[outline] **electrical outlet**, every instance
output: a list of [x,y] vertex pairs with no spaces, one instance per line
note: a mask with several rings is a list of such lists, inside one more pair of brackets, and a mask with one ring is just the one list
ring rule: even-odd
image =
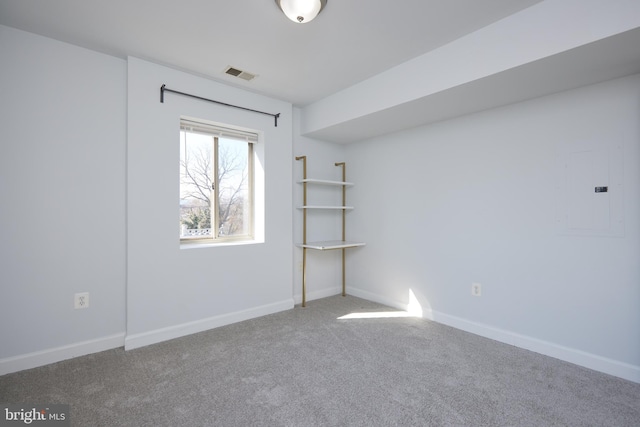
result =
[[472,283],[471,289],[471,293],[473,296],[480,297],[481,295],[481,284],[479,283]]
[[74,297],[74,308],[77,309],[81,309],[88,308],[89,306],[89,294],[88,292],[85,292],[81,293],[76,293]]

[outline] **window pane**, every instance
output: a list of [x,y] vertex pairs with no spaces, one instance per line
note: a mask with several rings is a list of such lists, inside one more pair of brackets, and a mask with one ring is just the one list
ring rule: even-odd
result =
[[213,136],[189,132],[182,130],[180,135],[180,238],[194,238],[211,237],[211,217],[213,194],[212,183],[213,171]]
[[218,141],[218,180],[219,184],[218,199],[219,212],[218,219],[218,233],[219,237],[246,235],[250,234],[250,225],[249,158],[249,144],[245,141],[220,137]]

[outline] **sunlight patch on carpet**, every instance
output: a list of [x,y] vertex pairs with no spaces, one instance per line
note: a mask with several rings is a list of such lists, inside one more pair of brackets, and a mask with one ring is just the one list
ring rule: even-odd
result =
[[420,318],[423,317],[423,308],[412,289],[409,289],[408,302],[406,311],[388,311],[366,312],[355,312],[336,318],[339,320],[362,319],[383,318],[401,318],[416,317]]

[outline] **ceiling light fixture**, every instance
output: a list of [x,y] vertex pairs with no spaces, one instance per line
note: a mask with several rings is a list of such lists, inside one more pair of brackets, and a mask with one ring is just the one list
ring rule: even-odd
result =
[[314,19],[326,5],[327,0],[275,0],[276,3],[286,16],[291,20],[297,23],[306,23]]

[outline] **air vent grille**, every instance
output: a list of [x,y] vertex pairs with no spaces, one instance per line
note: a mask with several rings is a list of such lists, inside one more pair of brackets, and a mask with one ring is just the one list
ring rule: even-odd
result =
[[254,79],[257,75],[229,66],[225,71],[226,74],[243,79],[243,80],[250,81]]
[[230,75],[238,77],[236,76],[239,76],[242,72],[242,71],[232,67],[228,67],[226,71],[225,72]]

